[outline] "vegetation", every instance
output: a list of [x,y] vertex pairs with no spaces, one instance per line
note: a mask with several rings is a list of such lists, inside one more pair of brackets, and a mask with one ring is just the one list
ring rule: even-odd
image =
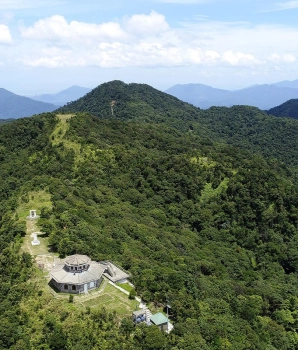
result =
[[[266,131],[268,140],[275,140],[276,128],[293,126],[297,128],[296,121],[269,117],[255,108],[239,107],[215,109],[203,112],[177,100],[152,89],[152,94],[147,95],[148,87],[134,85],[134,105],[121,82],[103,86],[107,102],[113,94],[115,105],[98,105],[104,112],[102,119],[87,113],[75,113],[70,119],[46,114],[5,124],[0,127],[0,169],[2,181],[0,185],[1,291],[0,349],[240,349],[294,349],[298,347],[298,254],[298,192],[296,169],[278,161],[287,153],[280,148],[280,141],[259,145],[258,141]],[[45,193],[45,203],[52,203],[43,208],[38,225],[47,234],[51,249],[62,257],[75,253],[87,254],[94,260],[113,260],[131,273],[137,294],[144,300],[162,308],[168,300],[172,307],[170,318],[176,327],[169,335],[160,332],[156,327],[134,326],[123,313],[107,311],[100,303],[78,307],[76,295],[73,301],[55,299],[44,289],[28,253],[19,254],[20,241],[26,230],[17,216],[20,201],[27,202],[32,190]],[[294,142],[284,161],[295,165],[296,148]],[[246,124],[242,139],[236,133]],[[285,144],[294,137],[290,132]],[[233,147],[237,144],[247,150]],[[143,94],[148,101],[143,104]],[[119,110],[121,118],[115,118]],[[253,129],[257,134],[248,134]]]
[[281,117],[288,117],[296,119],[298,119],[298,99],[291,99],[276,107],[272,108],[269,111],[268,109],[268,114]]
[[128,121],[134,121],[140,123],[157,123],[173,127],[177,130],[192,133],[207,141],[223,142],[268,158],[275,158],[292,166],[298,166],[298,141],[296,136],[298,132],[298,125],[295,120],[271,116],[255,107],[242,106],[224,107],[212,107],[207,110],[201,110],[189,104],[185,103],[170,95],[161,92],[145,84],[125,84],[119,81],[114,81],[99,86],[80,99],[61,107],[58,111],[65,113],[88,112],[100,118],[118,119]]

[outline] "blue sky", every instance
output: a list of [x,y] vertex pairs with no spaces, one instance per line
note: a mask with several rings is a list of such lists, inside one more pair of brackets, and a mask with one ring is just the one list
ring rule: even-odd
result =
[[273,83],[278,81],[298,79],[298,0],[137,0],[112,0],[106,1],[84,0],[0,0],[0,86],[16,93],[27,95],[57,92],[72,85],[78,85],[92,88],[106,81],[118,79],[128,82],[147,83],[163,91],[174,84],[199,83],[221,88],[232,89],[243,88],[254,84]]

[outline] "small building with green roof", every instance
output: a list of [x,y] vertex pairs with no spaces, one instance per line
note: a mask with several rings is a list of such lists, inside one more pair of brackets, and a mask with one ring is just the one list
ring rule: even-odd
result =
[[168,329],[168,319],[163,313],[159,312],[151,316],[150,319],[151,323],[157,326],[158,326],[161,331],[167,331]]

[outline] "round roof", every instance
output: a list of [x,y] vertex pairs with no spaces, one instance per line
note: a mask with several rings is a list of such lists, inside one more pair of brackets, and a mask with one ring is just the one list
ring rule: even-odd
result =
[[94,261],[90,261],[90,265],[87,270],[77,271],[75,273],[68,271],[64,269],[64,263],[58,263],[50,272],[51,276],[56,282],[61,283],[80,285],[93,281],[99,280],[104,272],[104,268],[101,265]]
[[64,260],[65,264],[73,266],[77,266],[87,264],[89,264],[91,260],[88,256],[84,255],[74,254],[76,255],[69,256]]

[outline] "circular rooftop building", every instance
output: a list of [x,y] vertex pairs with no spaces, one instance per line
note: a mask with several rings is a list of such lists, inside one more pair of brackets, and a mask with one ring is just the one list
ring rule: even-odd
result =
[[101,265],[96,262],[91,260],[88,256],[76,254],[71,256],[66,257],[63,262],[59,263],[52,269],[50,273],[51,277],[51,282],[59,291],[69,293],[88,293],[89,290],[97,288],[100,284],[103,278],[104,269]]

